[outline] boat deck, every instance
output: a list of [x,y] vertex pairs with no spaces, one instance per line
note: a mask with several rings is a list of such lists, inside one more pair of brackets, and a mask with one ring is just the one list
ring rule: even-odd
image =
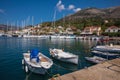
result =
[[[41,55],[39,55],[40,62],[49,62],[46,58]],[[28,55],[24,55],[24,57],[29,58],[30,58],[30,55],[26,54]],[[37,63],[34,61],[30,61],[35,64]]]
[[77,71],[67,74],[63,75],[64,76],[59,76],[55,78],[51,78],[50,80],[120,80],[120,58],[118,58],[113,60],[112,60],[101,63],[94,66],[90,67]]

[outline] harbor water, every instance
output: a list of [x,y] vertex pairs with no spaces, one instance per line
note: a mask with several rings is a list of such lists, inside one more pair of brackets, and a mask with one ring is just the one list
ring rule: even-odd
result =
[[[84,59],[84,57],[89,56],[91,56],[90,51],[91,47],[95,45],[96,45],[96,41],[84,40],[66,39],[49,39],[31,38],[2,38],[1,36],[0,41],[0,78],[1,78],[0,80],[46,80],[52,77],[53,75],[58,74],[62,75],[68,73],[78,70],[83,69],[83,68],[91,66],[92,64],[88,62]],[[54,63],[52,67],[45,75],[41,75],[32,73],[31,72],[27,74],[25,73],[22,65],[23,53],[28,51],[29,50],[33,49],[36,48],[45,55],[52,59]],[[76,65],[69,63],[62,62],[54,59],[49,55],[49,48],[55,48],[64,49],[64,51],[69,52],[75,54],[79,56],[79,63],[80,64]]]

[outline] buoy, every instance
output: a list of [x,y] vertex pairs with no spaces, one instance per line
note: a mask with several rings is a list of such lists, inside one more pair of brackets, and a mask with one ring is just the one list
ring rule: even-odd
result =
[[29,71],[27,64],[25,67],[25,72],[28,73]]

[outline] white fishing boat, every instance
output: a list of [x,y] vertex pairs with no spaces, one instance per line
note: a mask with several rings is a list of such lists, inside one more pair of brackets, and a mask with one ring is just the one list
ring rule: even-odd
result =
[[52,57],[61,61],[68,62],[76,64],[78,64],[78,56],[74,54],[67,52],[65,52],[61,49],[49,49],[50,53],[50,54]]
[[45,74],[46,73],[48,69],[50,69],[53,64],[53,61],[49,58],[43,54],[38,51],[38,50],[35,49],[30,52],[26,53],[23,54],[24,59],[23,57],[22,64],[24,64],[25,73],[26,71],[28,73],[30,71],[34,73],[41,74]]
[[77,37],[74,35],[66,35],[65,39],[75,39]]
[[85,59],[93,63],[100,63],[107,60],[108,59],[101,58],[103,57],[94,56],[92,57],[85,57]]
[[112,45],[102,45],[94,47],[93,50],[102,51],[106,52],[110,52],[119,53],[120,51],[120,45],[114,45],[110,44]]
[[53,34],[55,35],[51,35],[50,38],[53,39],[59,39],[59,35],[57,34]]
[[113,53],[105,52],[103,52],[94,50],[90,52],[92,53],[92,54],[96,56],[103,57],[103,58],[112,59],[120,57],[120,54]]

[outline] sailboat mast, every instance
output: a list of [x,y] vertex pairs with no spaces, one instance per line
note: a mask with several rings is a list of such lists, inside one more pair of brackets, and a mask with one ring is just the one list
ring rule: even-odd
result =
[[54,19],[53,26],[55,28],[56,23],[55,25],[56,17],[56,10],[55,8],[54,14],[53,21]]
[[34,24],[34,17],[32,15],[32,27]]

